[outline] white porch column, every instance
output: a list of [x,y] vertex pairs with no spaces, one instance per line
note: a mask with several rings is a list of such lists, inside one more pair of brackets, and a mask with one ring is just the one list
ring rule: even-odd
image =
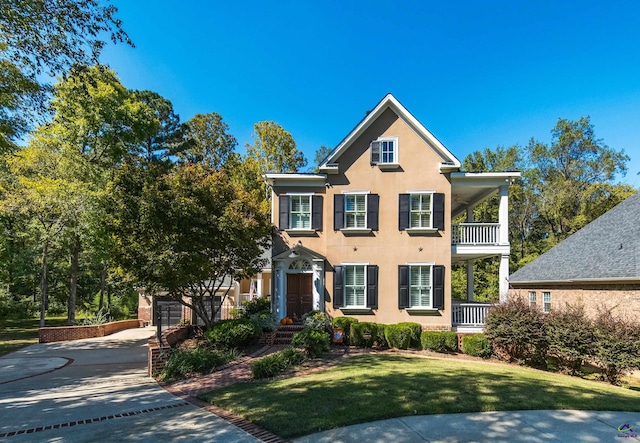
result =
[[509,230],[508,207],[508,185],[504,185],[500,187],[499,212],[499,222],[500,226],[499,237],[499,242],[501,245],[505,245],[509,244]]
[[500,261],[499,272],[499,298],[501,304],[507,301],[508,292],[509,262],[509,255],[501,255]]
[[284,318],[286,309],[285,302],[285,295],[286,273],[284,269],[282,269],[282,265],[280,262],[275,270],[274,283],[275,294],[273,294],[273,305],[274,313],[278,321]]
[[474,266],[475,260],[468,260],[466,264],[467,268],[467,298],[470,302],[474,300]]
[[312,280],[313,306],[313,310],[319,310],[323,312],[325,311],[324,306],[324,259],[315,259],[312,261],[313,275]]
[[257,275],[256,283],[255,294],[257,297],[261,297],[263,296],[262,285],[262,272],[258,272]]

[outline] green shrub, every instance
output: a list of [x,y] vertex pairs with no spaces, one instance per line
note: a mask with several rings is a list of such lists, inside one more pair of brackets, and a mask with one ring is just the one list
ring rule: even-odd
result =
[[[387,343],[384,337],[384,327],[372,322],[358,322],[351,324],[350,333],[350,343],[355,346],[362,347],[372,347],[375,343],[379,346],[383,346]],[[371,338],[365,339],[364,337],[365,334],[369,334]]]
[[621,377],[633,369],[640,369],[640,324],[626,319],[613,317],[611,313],[603,311],[599,313],[594,323],[595,344],[593,354],[601,370],[603,377],[613,384],[619,384]]
[[302,319],[303,327],[308,328],[315,329],[328,332],[331,330],[331,320],[327,314],[321,311],[315,310],[303,314]]
[[216,367],[227,363],[237,358],[239,354],[232,352],[218,352],[202,346],[199,346],[192,349],[185,349],[177,348],[171,350],[167,363],[158,377],[163,380],[170,380],[182,378],[190,374],[207,374],[213,372]]
[[259,379],[273,377],[282,373],[289,369],[291,367],[302,363],[305,359],[305,355],[304,353],[292,348],[288,348],[281,351],[264,357],[254,361],[251,364],[251,370],[254,378]]
[[514,297],[504,303],[493,306],[487,315],[484,333],[490,343],[495,354],[512,362],[525,363],[537,366],[545,366],[546,349],[547,345],[546,341],[543,314],[538,310],[532,307],[520,297]]
[[305,353],[311,358],[315,358],[320,356],[325,352],[329,351],[330,345],[330,335],[325,331],[317,329],[307,328],[293,335],[292,346],[304,349]]
[[586,316],[582,306],[566,305],[564,308],[552,311],[545,319],[545,330],[549,354],[557,358],[559,369],[567,369],[573,376],[580,372],[583,360],[588,359],[592,353],[595,340],[592,323]]
[[415,324],[420,331],[422,326],[416,323],[400,323],[398,324],[386,325],[384,329],[385,339],[389,347],[400,349],[407,349],[413,346],[415,342],[420,343],[420,334],[417,335],[417,340],[415,339],[416,335],[416,331]]
[[269,298],[263,297],[257,297],[251,300],[246,300],[242,301],[241,306],[241,310],[238,312],[234,312],[235,318],[249,318],[255,314],[267,313],[271,312],[271,302]]
[[347,345],[351,344],[350,338],[351,324],[360,322],[358,320],[352,317],[347,316],[337,317],[333,319],[332,324],[332,328],[343,328],[343,344]]
[[228,349],[252,345],[258,342],[262,332],[261,328],[257,323],[250,319],[246,318],[241,319],[225,320],[216,323],[204,334],[208,341],[214,346]]
[[462,340],[462,344],[463,352],[468,355],[480,357],[485,358],[489,358],[492,354],[491,346],[488,340],[484,334],[475,334],[471,335],[467,335],[463,336]]
[[269,332],[274,331],[277,327],[277,320],[275,315],[270,312],[259,312],[261,313],[252,314],[249,318],[255,322],[260,326],[261,330],[265,332]]
[[411,329],[411,340],[410,347],[420,348],[421,344],[420,339],[421,339],[422,327],[419,323],[411,322],[402,322],[397,324],[400,326],[405,327]]
[[421,333],[421,341],[422,349],[435,351],[436,352],[458,352],[458,338],[456,332],[440,331],[425,331]]

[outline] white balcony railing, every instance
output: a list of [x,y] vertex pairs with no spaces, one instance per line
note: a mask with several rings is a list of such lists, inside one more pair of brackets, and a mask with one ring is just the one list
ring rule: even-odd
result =
[[500,223],[464,223],[462,224],[456,224],[452,225],[452,244],[475,245],[495,245],[499,244],[500,232]]
[[452,326],[477,327],[481,327],[485,325],[485,320],[489,310],[493,304],[483,303],[454,303],[452,305]]

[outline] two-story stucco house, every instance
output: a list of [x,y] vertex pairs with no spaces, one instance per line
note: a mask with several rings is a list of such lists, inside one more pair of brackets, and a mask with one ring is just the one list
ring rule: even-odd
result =
[[[310,310],[323,310],[333,317],[347,315],[366,321],[388,324],[408,321],[420,323],[425,330],[458,330],[466,326],[481,326],[487,306],[451,303],[451,265],[460,262],[468,263],[468,299],[473,302],[473,261],[477,258],[500,256],[500,297],[506,298],[510,248],[508,240],[508,186],[521,173],[460,173],[460,161],[439,142],[423,125],[390,94],[383,98],[331,153],[320,166],[319,174],[266,174],[265,178],[272,191],[272,221],[275,227],[272,263],[272,307],[278,318],[289,317],[298,318]],[[493,223],[475,224],[472,219],[473,207],[497,192],[500,196],[499,220]],[[452,219],[466,213],[468,223],[452,225]]]

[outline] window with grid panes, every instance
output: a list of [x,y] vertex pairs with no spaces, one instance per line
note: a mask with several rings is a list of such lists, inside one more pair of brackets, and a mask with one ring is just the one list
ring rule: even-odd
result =
[[417,266],[410,266],[409,277],[410,287],[409,289],[410,305],[413,308],[419,307],[428,308],[432,307],[431,286],[431,277],[432,267],[428,265],[421,265]]
[[366,284],[365,273],[366,269],[365,265],[346,265],[344,271],[345,272],[344,279],[345,283],[344,288],[345,305],[351,307],[365,307],[365,292]]
[[410,228],[432,228],[432,193],[426,194],[411,194],[410,199]]
[[367,195],[363,194],[354,194],[352,195],[346,195],[344,200],[345,204],[345,228],[349,229],[352,228],[366,228],[366,219],[367,209],[366,207]]
[[292,195],[290,198],[290,229],[311,229],[311,195]]

